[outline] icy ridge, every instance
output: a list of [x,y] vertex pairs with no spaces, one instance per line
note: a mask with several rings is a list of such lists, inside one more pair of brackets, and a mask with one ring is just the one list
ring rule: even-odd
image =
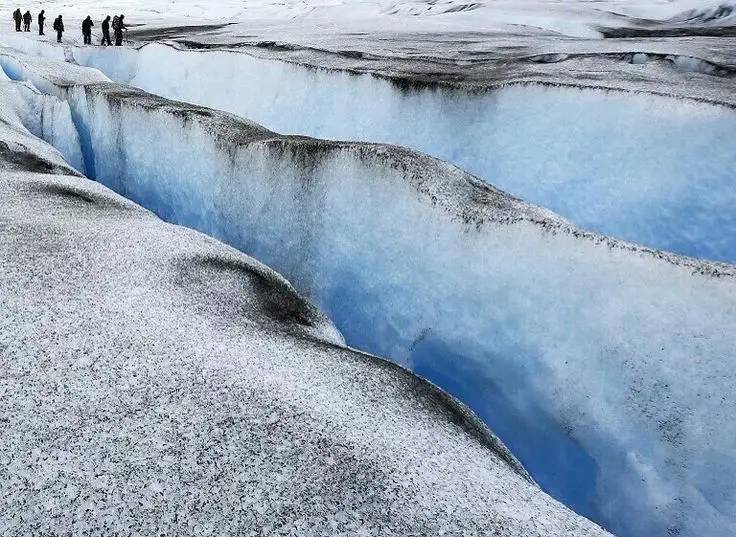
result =
[[[2,97],[2,120],[6,129],[10,129],[26,139],[25,134],[31,134],[47,142],[58,149],[63,157],[64,168],[68,169],[67,163],[77,170],[83,173],[84,169],[79,138],[71,116],[71,110],[67,101],[58,99],[52,95],[46,95],[37,90],[30,82],[13,82],[6,76],[4,71],[0,71],[0,93]],[[52,166],[58,167],[58,163]]]

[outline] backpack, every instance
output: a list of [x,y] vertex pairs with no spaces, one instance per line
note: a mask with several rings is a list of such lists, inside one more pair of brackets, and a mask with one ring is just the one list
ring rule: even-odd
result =
[[120,16],[114,16],[112,22],[112,27],[115,31],[116,30],[118,29],[120,24],[119,17]]
[[53,25],[53,30],[58,30],[59,26],[59,22],[58,19],[55,19]]

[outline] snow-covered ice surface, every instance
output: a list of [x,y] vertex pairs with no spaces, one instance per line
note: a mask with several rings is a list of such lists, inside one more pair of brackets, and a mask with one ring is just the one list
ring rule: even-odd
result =
[[474,416],[432,385],[385,361],[344,348],[335,327],[270,268],[200,233],[161,222],[156,216],[78,174],[63,161],[61,154],[31,135],[13,110],[25,104],[12,82],[0,82],[0,408],[0,532],[3,536],[52,535],[362,535],[433,535],[603,536],[603,530],[556,502],[529,481],[513,457]]
[[[544,488],[569,506],[624,536],[734,534],[736,526],[734,369],[736,298],[733,266],[678,257],[591,234],[483,184],[450,165],[395,147],[285,137],[228,114],[163,100],[118,86],[68,75],[54,63],[3,54],[3,69],[70,106],[87,173],[170,220],[207,232],[275,267],[329,314],[351,345],[381,354],[412,368],[463,399],[501,436]],[[138,47],[120,51],[58,47],[8,33],[0,41],[36,55],[98,67],[112,79],[239,114],[280,132],[406,144],[461,165],[494,185],[559,212],[582,227],[703,258],[734,261],[734,128],[736,49],[731,3],[687,1],[528,2],[239,2],[113,5],[133,23],[146,22],[128,34]],[[79,2],[66,20],[113,9],[110,2]]]

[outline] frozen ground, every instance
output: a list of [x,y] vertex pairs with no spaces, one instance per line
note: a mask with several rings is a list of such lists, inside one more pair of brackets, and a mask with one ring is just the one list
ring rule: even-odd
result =
[[274,532],[283,535],[465,535],[572,536],[605,535],[601,529],[563,507],[526,479],[524,471],[480,422],[442,392],[398,367],[342,347],[339,333],[279,275],[252,259],[192,230],[165,224],[150,213],[69,169],[59,153],[31,135],[15,112],[26,103],[16,84],[3,81],[0,85],[0,467],[0,535],[9,536],[52,534],[246,535]]
[[[725,535],[734,533],[736,490],[728,478],[734,472],[734,267],[671,255],[582,231],[552,214],[509,197],[446,164],[395,147],[320,141],[282,136],[236,117],[99,82],[101,74],[5,53],[1,65],[9,77],[31,81],[38,92],[68,104],[79,148],[44,130],[26,112],[25,123],[93,176],[173,222],[205,231],[274,266],[330,315],[350,343],[407,365],[460,397],[500,434],[543,487],[571,507],[625,536],[674,535]],[[163,40],[174,48],[156,44],[123,51],[57,47],[4,33],[0,40],[32,54],[96,66],[113,79],[240,114],[283,132],[402,143],[455,162],[518,195],[558,211],[585,228],[700,257],[733,261],[734,102],[734,23],[729,5],[688,2],[344,3],[306,3],[223,5],[216,13],[185,2],[156,14],[129,6],[129,22],[146,21],[128,34],[136,45]]]

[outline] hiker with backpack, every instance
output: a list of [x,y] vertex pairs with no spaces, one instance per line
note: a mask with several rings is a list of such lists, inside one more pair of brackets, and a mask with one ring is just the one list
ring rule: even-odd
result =
[[124,15],[121,14],[120,16],[116,16],[113,18],[112,25],[114,31],[115,37],[115,46],[123,46],[123,31],[127,29],[124,23]]
[[22,13],[20,9],[16,9],[13,13],[13,18],[15,22],[15,24],[16,32],[20,32],[22,31],[21,26],[23,17]]
[[28,11],[23,15],[23,30],[26,32],[30,32],[30,29],[33,18],[31,13],[32,12]]

